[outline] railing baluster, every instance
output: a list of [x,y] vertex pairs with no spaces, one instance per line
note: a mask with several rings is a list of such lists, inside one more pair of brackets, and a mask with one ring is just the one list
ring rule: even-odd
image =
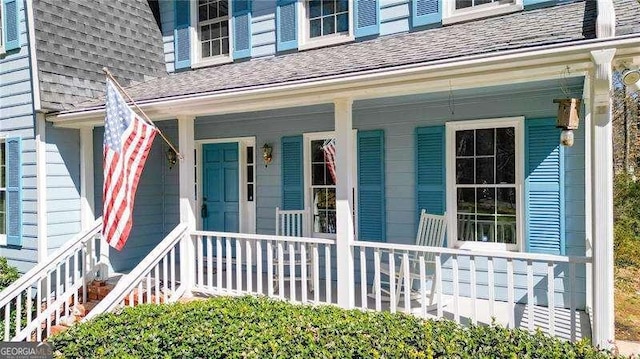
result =
[[203,249],[202,236],[194,236],[196,241],[196,249],[197,255],[196,253],[197,275],[197,281],[196,286],[204,286],[204,281],[203,277],[204,273],[203,265],[204,267]]
[[153,269],[154,273],[153,275],[155,278],[155,300],[156,304],[160,304],[161,297],[160,288],[160,272],[159,274],[160,269],[159,264],[156,264]]
[[[419,269],[420,291],[421,313],[422,317],[426,317],[427,313],[427,307],[426,284],[426,271],[425,258],[424,253],[421,252],[418,257],[419,263]],[[435,278],[431,279],[435,281]]]
[[547,291],[548,299],[549,321],[549,333],[551,336],[555,336],[555,291],[554,274],[554,270],[555,266],[553,262],[548,262],[547,269]]
[[152,301],[152,289],[151,278],[151,274],[149,271],[146,276],[146,299],[145,303],[151,303]]
[[312,262],[313,276],[313,280],[312,287],[314,298],[314,303],[319,303],[320,288],[319,271],[319,266],[320,266],[318,246],[317,244],[312,244],[313,257]]
[[307,257],[306,244],[300,244],[300,254],[301,260],[300,258],[301,278],[301,299],[302,303],[307,303],[307,291],[308,271],[307,264],[308,262]]
[[488,257],[488,263],[487,261],[488,270],[487,268],[488,276],[488,282],[489,300],[489,304],[490,318],[493,318],[495,315],[495,289],[494,270],[494,266],[493,257]]
[[[33,319],[32,312],[32,306],[33,302],[32,293],[33,295],[32,290],[31,286],[27,288],[27,294],[25,299],[26,301],[25,305],[26,315],[26,326],[30,325]],[[27,338],[31,338],[29,334]]]
[[[412,291],[411,284],[412,280],[411,279],[412,273],[410,272],[409,253],[405,251],[403,254],[403,258],[402,263],[403,267],[402,271],[403,273],[403,278],[399,278],[399,280],[404,279],[404,309],[405,313],[411,313],[411,289]],[[397,294],[400,295],[400,290]]]
[[212,250],[213,252],[212,243],[212,238],[209,236],[205,236],[206,241],[207,261],[207,289],[212,291],[213,287],[213,255]]
[[129,307],[133,307],[134,305],[134,290],[132,290],[129,294]]
[[262,244],[262,240],[256,240],[256,278],[256,289],[258,294],[263,295],[263,267]]
[[361,292],[361,307],[364,309],[368,309],[367,285],[367,274],[366,251],[365,247],[360,247],[360,270]]
[[[42,292],[43,280],[44,279],[40,278],[37,283],[36,302],[36,317],[39,318],[42,312]],[[37,328],[36,333],[36,340],[38,341],[42,341],[42,333],[41,322],[40,322]]]
[[168,287],[168,267],[167,263],[168,259],[168,255],[165,255],[162,259],[163,284],[162,287],[164,302],[168,303],[169,298]]
[[284,245],[281,241],[277,241],[277,265],[278,266],[277,270],[278,290],[278,294],[279,298],[284,299],[285,295],[284,280],[284,268],[285,270],[284,261],[284,250],[283,245]]
[[5,342],[10,340],[10,327],[11,323],[10,318],[11,306],[11,302],[10,302],[5,305],[5,316],[4,321],[5,327],[4,340]]
[[16,307],[15,330],[14,335],[16,335],[21,331],[22,303],[22,292],[21,290],[19,294],[16,298]]
[[477,291],[476,284],[476,269],[475,256],[470,256],[470,287],[471,285],[470,291],[472,310],[471,317],[471,321],[473,325],[477,324],[477,296],[476,289]]
[[291,303],[296,301],[296,288],[295,290],[296,276],[295,278],[296,273],[295,262],[296,262],[295,255],[294,243],[289,241],[288,245],[289,263],[289,279],[290,299]]
[[570,323],[571,341],[576,341],[576,327],[577,323],[576,314],[576,289],[575,266],[575,262],[569,262],[569,275],[570,297]]
[[332,303],[332,296],[331,263],[331,247],[325,244],[325,279],[326,293],[325,297],[327,303]]
[[223,250],[222,241],[220,236],[215,236],[216,242],[216,289],[219,293],[223,291],[223,275],[222,277],[223,269]]
[[458,258],[457,253],[451,256],[452,262],[452,268],[453,272],[452,275],[453,283],[454,309],[454,320],[456,323],[460,323],[459,300],[459,273]]
[[273,246],[271,241],[267,241],[266,255],[267,257],[267,297],[274,297],[274,285],[273,287],[274,280],[274,276],[273,269],[274,265],[273,256]]
[[515,312],[514,295],[515,297],[514,288],[514,280],[513,276],[514,274],[513,261],[510,257],[507,260],[507,289],[509,308],[509,328],[515,328]]
[[[59,297],[60,299],[60,282],[61,270],[61,266],[59,263],[56,267],[55,274],[55,291],[54,289],[55,297],[54,302],[58,300]],[[55,318],[56,324],[60,323],[60,308],[56,307],[55,310]]]
[[175,245],[170,251],[170,262],[171,282],[171,288],[172,294],[175,293],[176,277],[175,253]]
[[527,261],[527,308],[529,315],[528,330],[533,333],[534,327],[534,322],[535,318],[534,311],[534,292],[533,294],[534,287],[532,262],[529,258]]
[[392,249],[388,254],[389,274],[389,282],[390,312],[395,313],[397,309],[396,286],[396,277],[395,258],[395,254]]
[[144,297],[142,281],[141,280],[138,284],[138,303],[136,304],[144,304]]
[[253,293],[253,283],[252,256],[252,241],[248,239],[245,243],[246,253],[246,265],[247,277],[246,279],[247,293]]
[[238,238],[234,238],[236,245],[236,259],[235,257],[236,265],[236,289],[238,294],[243,293],[242,268],[242,248],[243,240]]
[[[51,287],[51,283],[53,272],[47,272],[46,280],[45,284],[46,288],[45,296],[46,295],[45,302],[46,300],[46,307],[47,311],[51,305],[51,298],[52,292]],[[46,318],[46,336],[49,337],[52,324],[52,315],[55,319],[55,314],[50,311]],[[85,287],[83,294],[85,301],[82,303],[86,303],[87,294],[86,287],[86,280],[83,280],[83,284]],[[86,269],[82,270],[86,273]],[[83,258],[87,258],[84,255]]]
[[381,311],[381,265],[380,250],[377,248],[375,248],[374,253],[374,277],[375,311]]
[[226,292],[231,294],[233,286],[232,279],[232,253],[231,242],[229,239],[229,237],[225,237],[226,251]]
[[437,299],[437,317],[442,319],[443,315],[443,302],[442,304],[443,298],[442,293],[443,289],[442,280],[442,269],[441,256],[439,252],[435,256],[435,278],[436,284],[435,288],[437,296],[436,301]]
[[[71,267],[70,269],[71,258],[67,256],[64,260],[64,289],[63,293],[67,291],[69,289],[71,280],[70,275]],[[70,314],[70,309],[69,298],[65,298],[64,301],[64,315],[67,316]]]

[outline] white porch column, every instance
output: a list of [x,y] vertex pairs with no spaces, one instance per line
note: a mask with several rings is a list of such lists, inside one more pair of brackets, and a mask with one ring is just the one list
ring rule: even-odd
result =
[[[190,232],[196,229],[196,215],[194,186],[195,180],[194,168],[195,164],[195,160],[194,151],[195,147],[194,136],[194,127],[195,117],[191,116],[186,116],[182,117],[178,117],[178,150],[183,157],[180,162],[179,167],[180,222],[186,224]],[[186,286],[185,296],[189,296],[193,287],[195,275],[195,245],[193,239],[182,241],[180,249],[180,273],[182,284]]]
[[48,257],[48,239],[47,228],[48,224],[47,213],[47,195],[46,162],[46,127],[45,114],[38,112],[36,115],[36,134],[35,138],[36,148],[36,178],[37,184],[36,188],[37,198],[37,214],[38,252],[38,263],[44,262]]
[[334,102],[335,110],[336,157],[337,182],[336,187],[337,235],[336,239],[337,283],[337,299],[338,305],[344,308],[353,308],[355,304],[354,297],[354,264],[352,243],[354,242],[354,226],[352,214],[353,204],[352,190],[353,186],[352,170],[354,163],[352,124],[352,99],[336,99]]
[[612,88],[612,62],[616,49],[611,49],[590,52],[596,69],[592,77],[591,115],[592,125],[591,139],[592,183],[592,206],[593,266],[593,318],[592,329],[593,343],[603,348],[611,348],[614,340],[614,275],[613,268],[614,264],[613,247],[613,151],[612,128],[612,102],[610,92]]

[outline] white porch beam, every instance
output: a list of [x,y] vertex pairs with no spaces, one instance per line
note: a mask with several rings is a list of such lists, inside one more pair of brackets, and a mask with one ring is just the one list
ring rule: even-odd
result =
[[337,301],[339,306],[348,309],[353,308],[355,304],[354,283],[354,261],[353,257],[354,227],[352,214],[353,204],[352,190],[353,186],[352,172],[354,157],[353,151],[352,116],[352,107],[353,101],[350,97],[345,99],[334,100],[336,145],[336,170],[337,174],[336,193],[336,206],[337,212],[336,229],[337,235],[336,239],[337,283]]
[[596,50],[591,53],[595,68],[592,78],[591,115],[592,128],[591,137],[592,185],[591,190],[592,204],[593,272],[593,318],[592,329],[593,343],[602,348],[611,348],[614,340],[614,285],[613,226],[613,149],[612,126],[612,101],[611,97],[612,81],[612,61],[617,49]]
[[[178,116],[178,149],[182,157],[179,167],[180,222],[186,224],[190,233],[196,229],[196,212],[194,187],[195,179],[194,171],[195,161],[195,148],[194,131],[195,117],[191,116]],[[185,295],[190,297],[193,286],[195,275],[195,245],[193,239],[189,239],[181,242],[180,253],[180,275],[182,282],[186,289]]]

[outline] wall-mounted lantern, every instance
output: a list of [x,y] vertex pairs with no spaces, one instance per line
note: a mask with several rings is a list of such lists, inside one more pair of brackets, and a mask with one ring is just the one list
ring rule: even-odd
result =
[[560,140],[560,143],[564,146],[573,146],[574,142],[574,135],[573,131],[579,128],[579,108],[581,103],[581,99],[575,98],[568,98],[566,99],[553,99],[554,103],[558,103],[558,113],[556,127],[562,129]]
[[165,153],[169,169],[171,170],[176,164],[177,162],[177,155],[175,151],[171,148],[168,148]]
[[272,159],[272,153],[273,149],[271,145],[267,143],[265,143],[262,148],[262,156],[266,167],[271,163]]

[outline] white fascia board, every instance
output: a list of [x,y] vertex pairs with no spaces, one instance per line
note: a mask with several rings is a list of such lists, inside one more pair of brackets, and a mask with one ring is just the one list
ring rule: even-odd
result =
[[[331,103],[335,98],[348,96],[357,100],[448,90],[450,85],[455,89],[481,87],[497,84],[556,78],[567,65],[571,65],[573,74],[583,75],[592,68],[590,51],[615,47],[621,56],[640,56],[640,38],[634,35],[608,39],[594,39],[577,42],[570,45],[564,44],[549,45],[533,50],[514,50],[436,61],[426,64],[401,66],[390,69],[373,70],[321,79],[304,80],[274,85],[257,86],[239,90],[219,91],[144,101],[139,101],[138,105],[153,119],[174,119],[178,115],[198,115],[242,112],[325,103]],[[104,106],[77,111],[67,111],[48,117],[49,121],[64,127],[77,127],[81,124],[100,124],[104,117]]]

